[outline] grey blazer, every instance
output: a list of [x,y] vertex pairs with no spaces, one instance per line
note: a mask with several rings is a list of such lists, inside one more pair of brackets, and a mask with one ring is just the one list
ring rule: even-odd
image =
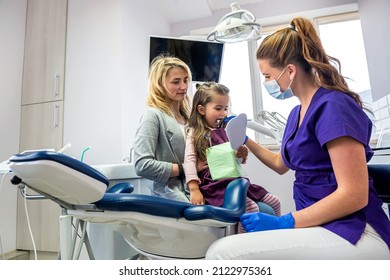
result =
[[185,178],[174,177],[169,178],[174,164],[178,162],[183,163],[184,159],[185,145],[185,139],[181,128],[177,122],[176,119],[164,113],[160,110],[155,108],[148,108],[141,118],[137,130],[133,147],[134,153],[134,160],[135,170],[138,176],[154,181],[154,190],[161,190],[167,186],[172,190],[177,191],[184,194],[186,189]]

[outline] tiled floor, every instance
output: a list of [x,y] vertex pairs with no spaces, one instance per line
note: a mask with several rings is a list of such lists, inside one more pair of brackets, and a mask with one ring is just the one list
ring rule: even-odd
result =
[[[37,252],[37,260],[58,260],[59,258],[59,253],[55,252],[44,252],[40,251],[42,252]],[[35,256],[34,252],[31,251],[30,254],[30,260],[35,260]]]
[[4,258],[7,260],[36,260],[34,259],[41,260],[57,260],[58,258],[58,253],[56,252],[37,252],[37,255],[35,259],[35,253],[32,251],[28,251],[18,250],[16,251],[10,252],[6,254],[5,254]]
[[[7,260],[28,260],[29,258],[29,252],[27,251],[13,251],[8,253],[7,252],[4,256],[4,259]],[[3,260],[3,255],[2,258]]]

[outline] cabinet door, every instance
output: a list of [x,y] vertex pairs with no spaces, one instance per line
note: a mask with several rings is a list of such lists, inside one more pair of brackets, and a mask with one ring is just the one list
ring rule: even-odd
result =
[[35,149],[53,149],[58,150],[62,148],[63,138],[63,101],[55,101],[57,102],[52,102],[28,105],[22,106],[21,113],[20,147],[20,151]]
[[22,98],[22,105],[43,102],[59,100],[63,100],[65,61],[66,33],[67,11],[67,0],[29,0],[27,3],[27,18],[25,44],[25,50]]

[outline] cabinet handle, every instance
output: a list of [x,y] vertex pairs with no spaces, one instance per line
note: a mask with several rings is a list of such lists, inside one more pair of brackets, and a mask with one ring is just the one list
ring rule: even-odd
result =
[[59,88],[60,78],[60,74],[56,73],[55,75],[54,88],[54,97],[58,97],[59,95]]
[[55,104],[54,107],[54,128],[59,127],[59,117],[60,119],[59,113],[60,115],[59,105]]

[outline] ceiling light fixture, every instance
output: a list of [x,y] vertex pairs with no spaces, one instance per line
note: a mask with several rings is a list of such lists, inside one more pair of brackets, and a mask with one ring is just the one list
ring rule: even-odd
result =
[[230,6],[232,11],[224,16],[218,23],[214,30],[207,35],[207,40],[212,41],[216,41],[224,43],[231,43],[245,41],[251,39],[257,40],[257,39],[261,38],[261,25],[258,23],[256,23],[256,19],[254,15],[248,11],[240,8],[240,6],[236,3],[232,3]]

